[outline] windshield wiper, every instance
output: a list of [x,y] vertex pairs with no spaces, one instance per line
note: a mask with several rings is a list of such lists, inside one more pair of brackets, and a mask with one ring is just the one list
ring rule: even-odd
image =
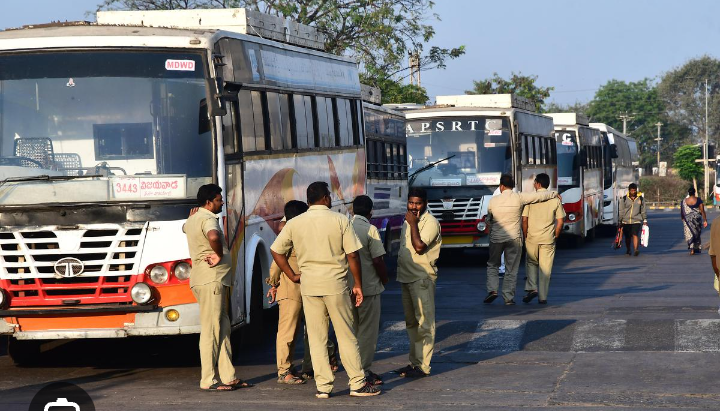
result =
[[59,176],[41,175],[32,176],[12,177],[0,180],[0,187],[7,183],[21,182],[34,181],[47,181],[66,180],[70,180],[84,178],[103,177],[100,175],[93,175],[71,176]]
[[434,167],[438,164],[442,162],[450,159],[456,156],[457,155],[452,155],[448,157],[428,164],[419,169],[412,173],[409,177],[409,186],[412,186],[415,180],[419,174],[430,169]]

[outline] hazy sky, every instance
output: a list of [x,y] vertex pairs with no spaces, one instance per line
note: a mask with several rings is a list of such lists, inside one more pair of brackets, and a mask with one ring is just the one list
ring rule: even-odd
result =
[[[634,81],[647,77],[653,78],[691,58],[707,54],[717,58],[720,35],[720,1],[712,0],[514,0],[510,1],[460,0],[436,0],[434,12],[440,15],[442,21],[432,23],[437,31],[432,45],[451,47],[465,44],[467,53],[458,60],[449,62],[446,70],[422,72],[422,85],[426,87],[432,99],[437,95],[458,94],[472,87],[472,81],[489,77],[496,71],[505,78],[513,71],[537,75],[539,85],[556,87],[550,99],[562,103],[590,100],[597,88],[611,79]],[[0,28],[60,20],[87,20],[85,13],[95,9],[100,0],[0,0]]]

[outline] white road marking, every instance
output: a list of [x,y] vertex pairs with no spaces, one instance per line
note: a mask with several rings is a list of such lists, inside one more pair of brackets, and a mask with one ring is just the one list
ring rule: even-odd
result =
[[581,321],[577,323],[573,336],[572,351],[616,351],[622,349],[625,344],[625,336],[626,320],[591,320],[587,321]]
[[720,352],[720,320],[714,319],[701,319],[697,320],[677,320],[675,323],[675,351],[680,352]]
[[502,351],[507,352],[520,350],[520,345],[524,332],[527,321],[521,320],[487,320],[479,323],[477,328],[468,346],[468,351],[472,353],[488,351]]
[[409,342],[406,330],[406,325],[404,321],[388,321],[383,323],[378,337],[377,352],[409,352]]

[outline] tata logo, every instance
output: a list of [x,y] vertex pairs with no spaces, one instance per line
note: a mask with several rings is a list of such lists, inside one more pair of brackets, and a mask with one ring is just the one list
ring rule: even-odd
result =
[[54,270],[56,278],[70,278],[78,276],[83,273],[84,269],[84,263],[77,258],[67,257],[59,260],[54,264]]

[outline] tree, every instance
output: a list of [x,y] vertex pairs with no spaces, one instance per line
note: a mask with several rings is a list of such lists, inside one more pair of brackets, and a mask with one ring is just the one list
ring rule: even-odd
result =
[[720,60],[715,59],[708,56],[704,56],[689,61],[682,66],[674,69],[664,74],[658,87],[660,95],[668,110],[668,116],[676,122],[692,129],[694,133],[695,141],[705,140],[705,79],[708,79],[709,102],[708,107],[708,115],[709,141],[717,144],[720,131],[720,99],[717,94],[720,90]]
[[702,158],[703,154],[699,146],[693,145],[684,145],[677,150],[674,155],[674,168],[678,171],[678,175],[685,180],[693,182],[695,188],[697,189],[697,181],[703,174],[703,168],[701,164],[694,161],[701,158]]
[[584,103],[577,101],[572,104],[563,104],[557,103],[553,101],[549,103],[543,107],[543,113],[581,113],[586,114],[589,107],[589,103]]
[[[420,86],[409,84],[405,84],[389,79],[382,79],[377,82],[378,86],[382,91],[382,104],[403,103],[410,103],[425,104],[429,99],[426,89]],[[361,81],[364,80],[361,76]]]
[[473,80],[473,89],[465,91],[465,94],[514,94],[529,99],[534,102],[538,112],[541,111],[545,99],[549,97],[550,93],[554,88],[552,87],[540,87],[535,84],[539,76],[528,76],[513,72],[508,80],[502,78],[495,72],[491,78],[478,81]]
[[[420,54],[420,70],[444,68],[447,60],[457,58],[464,54],[464,46],[453,48],[443,48],[435,46],[425,51],[425,46],[433,37],[435,32],[432,26],[425,23],[434,4],[433,0],[105,0],[98,6],[98,10],[154,10],[243,7],[279,16],[286,17],[303,24],[314,26],[328,37],[324,48],[327,52],[349,55],[358,59],[367,82],[373,86],[390,86],[385,80],[391,79],[400,82],[407,76],[409,69],[405,63],[409,52]],[[439,20],[438,14],[432,14],[432,19]]]
[[620,116],[627,115],[632,118],[627,123],[627,134],[636,139],[641,157],[639,162],[645,169],[656,165],[657,151],[657,128],[655,124],[659,122],[663,123],[661,130],[661,156],[665,153],[665,160],[671,163],[673,158],[666,154],[675,152],[680,146],[687,143],[691,133],[689,128],[677,123],[668,117],[663,102],[659,97],[657,88],[651,79],[647,78],[636,82],[627,82],[616,80],[611,80],[598,89],[586,112],[592,122],[601,122],[619,130],[623,130],[623,123]]

